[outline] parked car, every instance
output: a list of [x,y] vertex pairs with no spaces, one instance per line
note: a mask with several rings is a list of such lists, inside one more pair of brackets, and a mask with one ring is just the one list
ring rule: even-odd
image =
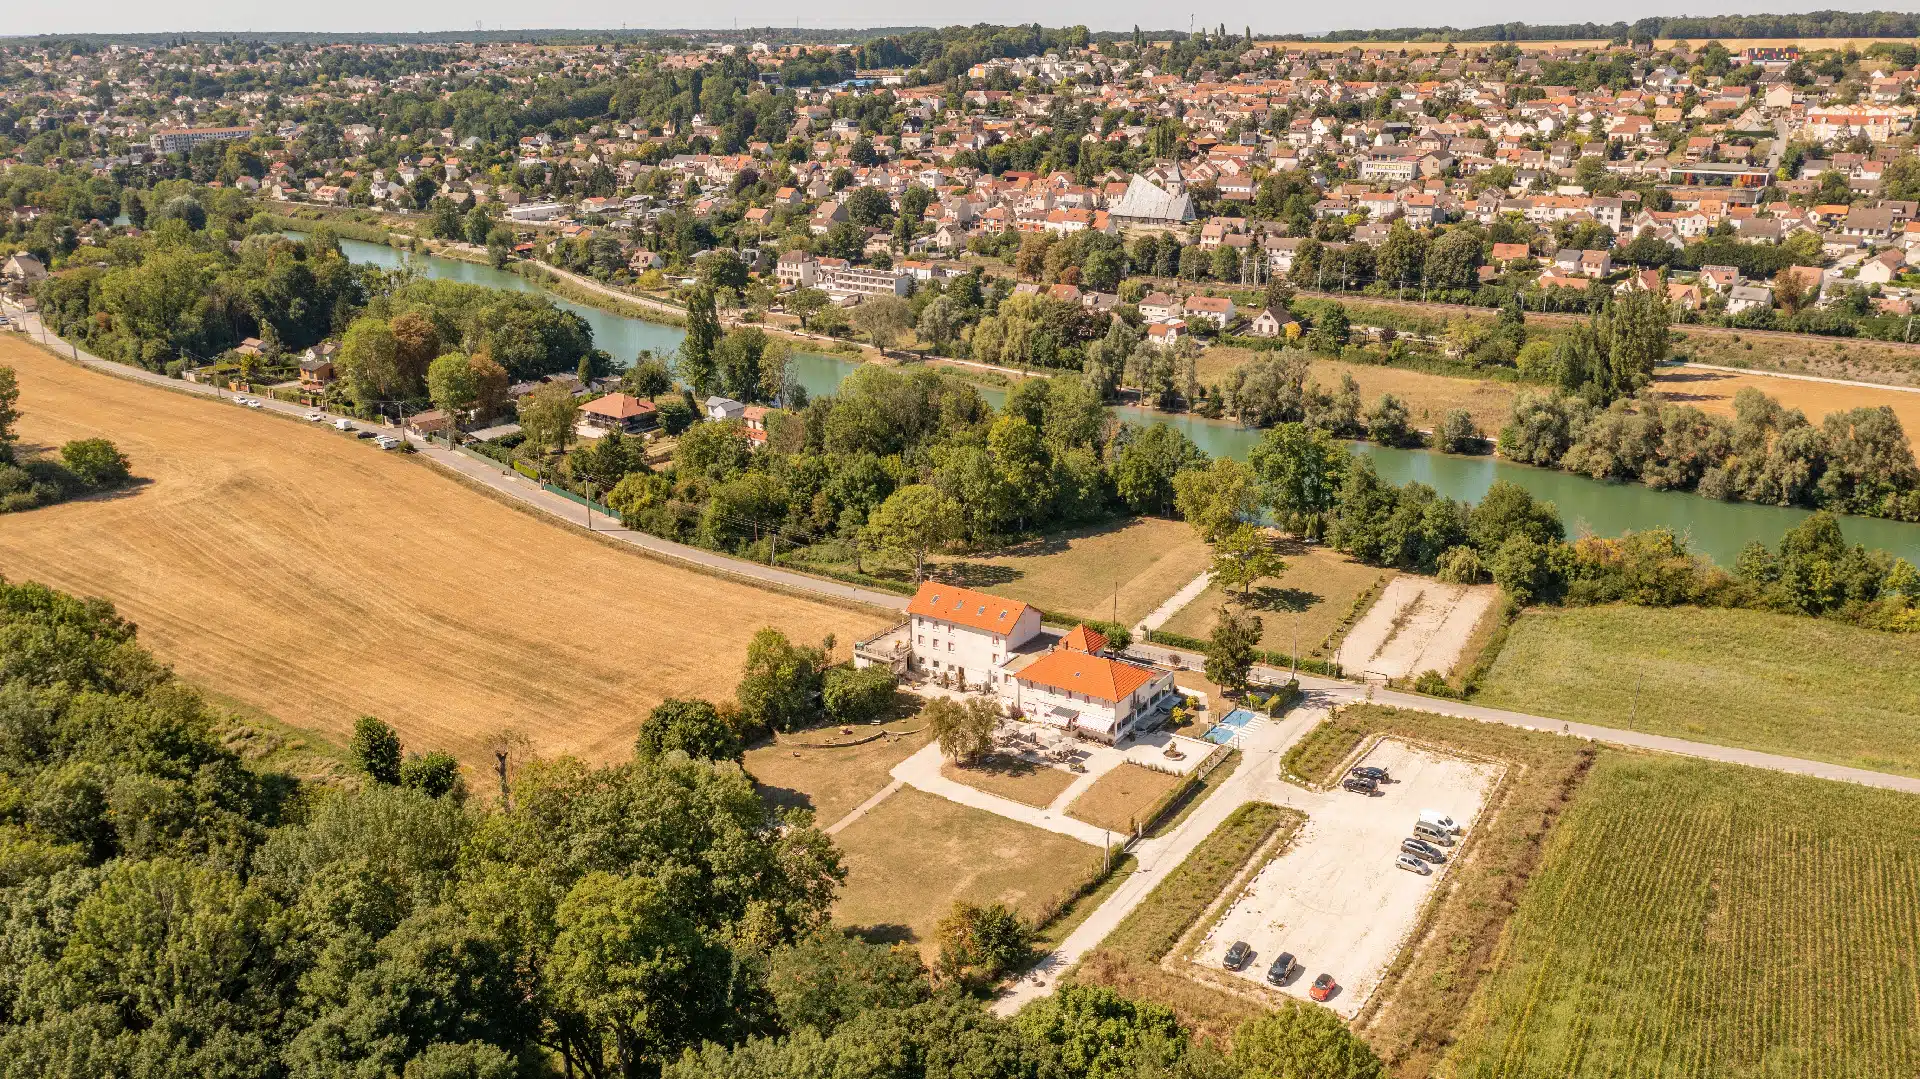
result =
[[1451,816],[1440,811],[1428,809],[1421,811],[1419,820],[1440,830],[1456,834],[1462,830]]
[[1418,838],[1409,838],[1402,841],[1400,848],[1401,852],[1412,855],[1426,861],[1437,864],[1444,862],[1446,858],[1446,854],[1434,845]]
[[1253,957],[1253,951],[1250,945],[1244,941],[1236,941],[1229,948],[1224,959],[1224,964],[1227,969],[1237,971],[1245,968]]
[[1370,795],[1378,792],[1378,783],[1374,780],[1354,776],[1350,776],[1342,781],[1342,786],[1347,790],[1352,792]]
[[1452,833],[1442,830],[1424,822],[1420,822],[1413,827],[1414,837],[1444,846],[1452,846],[1455,841]]
[[391,436],[385,435],[378,435],[375,439],[377,445],[384,450],[391,450],[396,448],[401,445],[400,440]]
[[1312,1000],[1319,1002],[1325,1002],[1337,988],[1337,984],[1330,973],[1323,973],[1314,980],[1308,994]]
[[326,415],[322,412],[315,410],[306,414],[305,418],[311,422],[325,422],[327,419]]
[[368,439],[376,437],[376,432],[365,429],[359,429],[354,432],[356,438],[363,439]]
[[257,399],[249,398],[244,402],[247,408],[258,409],[263,407],[262,402]]
[[1294,972],[1297,966],[1294,955],[1289,952],[1282,952],[1269,967],[1266,978],[1269,983],[1278,986],[1284,985]]
[[1379,782],[1388,782],[1390,778],[1388,771],[1384,768],[1373,766],[1358,766],[1351,769],[1351,774],[1357,777],[1369,779]]
[[1411,854],[1402,853],[1397,855],[1395,861],[1396,867],[1425,876],[1431,873],[1431,869],[1426,862]]

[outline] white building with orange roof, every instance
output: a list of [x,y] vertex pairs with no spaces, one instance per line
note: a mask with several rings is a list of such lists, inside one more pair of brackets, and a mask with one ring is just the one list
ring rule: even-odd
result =
[[993,689],[1001,666],[1040,633],[1041,613],[1028,604],[944,583],[923,582],[908,606],[908,667],[911,671],[953,682],[961,688]]
[[1177,696],[1173,672],[1102,655],[1108,643],[1104,636],[1078,625],[1047,653],[1015,657],[998,673],[999,697],[1007,712],[1041,724],[1062,728],[1111,744],[1123,740],[1164,709],[1170,708]]

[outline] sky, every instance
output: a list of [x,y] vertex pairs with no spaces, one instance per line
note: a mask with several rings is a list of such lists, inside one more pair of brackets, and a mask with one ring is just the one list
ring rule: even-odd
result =
[[975,0],[961,12],[892,0],[831,0],[796,4],[790,0],[707,0],[698,4],[636,3],[613,0],[409,0],[333,0],[320,4],[262,4],[255,0],[79,0],[62,4],[16,0],[0,18],[0,35],[99,32],[242,31],[390,32],[467,29],[479,23],[487,29],[578,28],[721,28],[730,26],[793,25],[796,8],[803,11],[799,25],[819,29],[968,22],[1009,23],[1039,21],[1048,26],[1084,24],[1094,29],[1182,29],[1191,17],[1195,25],[1226,25],[1234,32],[1251,25],[1255,33],[1317,33],[1331,30],[1442,24],[1463,27],[1510,21],[1548,24],[1681,14],[1780,13],[1817,9],[1902,10],[1917,0],[1856,4],[1830,0],[1664,3],[1659,0],[1625,0],[1607,5],[1529,0],[1468,0],[1440,5],[1422,0],[1376,0],[1364,6],[1273,3],[1269,0],[1213,0],[1174,6],[1158,0],[1059,0],[1040,6],[1025,0]]

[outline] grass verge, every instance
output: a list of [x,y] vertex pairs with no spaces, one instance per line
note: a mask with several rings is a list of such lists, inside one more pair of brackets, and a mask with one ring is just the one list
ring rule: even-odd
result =
[[1160,800],[1185,782],[1183,777],[1151,769],[1129,762],[1123,762],[1102,776],[1076,797],[1066,810],[1069,816],[1116,832],[1131,832]]
[[1077,778],[1072,773],[1049,765],[1037,764],[1020,759],[990,756],[974,765],[962,766],[949,761],[942,764],[941,773],[943,777],[988,793],[1037,808],[1046,808]]
[[1282,772],[1316,786],[1329,786],[1338,778],[1335,770],[1354,750],[1369,733],[1365,723],[1344,721],[1336,714],[1316,726],[1292,746],[1282,758]]

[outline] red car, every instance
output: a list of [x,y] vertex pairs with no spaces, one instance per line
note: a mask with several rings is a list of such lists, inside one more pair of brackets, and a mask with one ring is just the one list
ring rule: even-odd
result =
[[1315,979],[1309,991],[1310,998],[1317,1002],[1325,1002],[1338,986],[1330,973],[1323,973]]

